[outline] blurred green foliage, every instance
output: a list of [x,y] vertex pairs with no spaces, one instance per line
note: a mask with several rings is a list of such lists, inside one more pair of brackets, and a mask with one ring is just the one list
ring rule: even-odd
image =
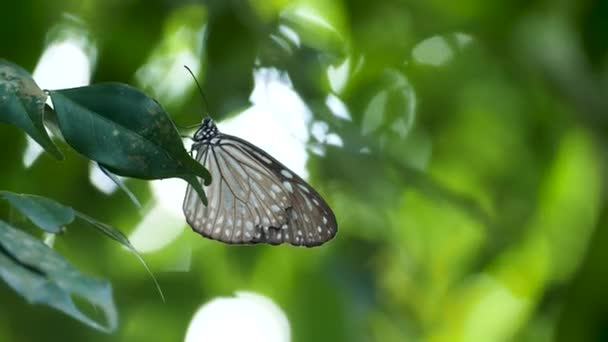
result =
[[[325,146],[325,156],[311,154],[308,166],[311,180],[335,210],[340,230],[334,241],[318,249],[261,246],[233,247],[206,240],[188,231],[164,249],[144,256],[155,270],[165,270],[172,261],[188,259],[188,272],[166,271],[155,272],[168,300],[163,304],[142,267],[123,250],[87,230],[72,229],[57,238],[54,248],[81,270],[111,281],[119,314],[119,329],[108,337],[46,307],[28,305],[4,284],[0,284],[0,341],[77,340],[98,341],[181,340],[194,310],[204,301],[239,290],[254,290],[272,298],[284,309],[291,322],[293,341],[597,341],[607,339],[608,303],[603,291],[608,285],[604,263],[608,238],[606,233],[605,164],[608,103],[608,2],[604,0],[515,2],[470,0],[461,2],[392,0],[370,1],[307,0],[261,1],[24,1],[5,3],[0,32],[0,56],[31,70],[67,12],[77,18],[97,52],[92,82],[117,81],[141,86],[152,93],[170,79],[142,85],[135,73],[154,56],[170,56],[181,48],[171,37],[180,37],[180,20],[186,27],[204,24],[204,35],[185,34],[190,46],[199,43],[202,81],[211,112],[219,118],[234,115],[248,106],[254,68],[271,66],[288,72],[293,85],[315,116],[343,139],[343,147]],[[47,196],[129,232],[142,217],[122,192],[107,197],[89,184],[88,161],[57,142],[66,159],[59,162],[44,153],[30,169],[22,167],[25,133],[4,123],[0,128],[0,189]],[[200,121],[200,100],[189,87],[180,101],[156,96],[179,123]],[[329,93],[339,98],[349,110],[352,120],[339,119],[325,101]],[[151,199],[147,182],[134,180],[126,182],[145,203]],[[335,81],[341,67],[348,71],[342,82]],[[11,216],[7,206],[0,202],[0,214]]]

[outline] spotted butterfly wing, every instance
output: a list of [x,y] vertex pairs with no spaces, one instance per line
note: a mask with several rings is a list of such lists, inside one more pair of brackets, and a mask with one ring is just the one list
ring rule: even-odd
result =
[[186,193],[183,208],[188,224],[196,231],[206,237],[231,244],[246,244],[267,243],[275,245],[285,243],[294,245],[311,247],[320,245],[334,237],[337,232],[337,224],[334,213],[320,195],[301,178],[265,152],[245,140],[219,132],[211,118],[206,118],[194,136],[193,150],[197,152],[196,159],[211,172],[212,182],[206,189],[208,200],[208,206],[204,205],[196,192],[189,185]]

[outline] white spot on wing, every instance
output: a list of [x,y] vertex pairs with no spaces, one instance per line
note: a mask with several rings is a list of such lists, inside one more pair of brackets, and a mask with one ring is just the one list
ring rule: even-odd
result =
[[255,154],[262,160],[266,163],[268,164],[272,164],[272,161],[261,154],[256,152],[257,151],[251,151]]
[[282,171],[281,169],[281,174],[285,177],[289,179],[293,178],[293,175],[288,171],[284,169]]
[[[282,184],[289,192],[293,192],[293,189],[291,185],[288,181],[284,181]],[[287,198],[283,199],[286,200],[286,199]]]
[[311,202],[308,197],[309,196],[304,196],[305,201],[309,211],[312,211],[313,209]]
[[309,193],[309,189],[305,186],[301,184],[298,184],[298,185],[305,193]]

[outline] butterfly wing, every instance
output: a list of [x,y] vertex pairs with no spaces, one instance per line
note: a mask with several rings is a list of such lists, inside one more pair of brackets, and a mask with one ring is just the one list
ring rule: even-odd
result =
[[209,238],[232,244],[244,244],[267,243],[274,244],[289,243],[293,245],[310,247],[320,245],[334,237],[338,231],[335,215],[320,195],[301,178],[265,152],[244,140],[221,133],[219,144],[201,145],[197,152],[197,160],[209,170],[212,176],[212,182],[206,189],[209,201],[206,208],[195,191],[189,185],[183,207],[187,221],[194,230]]

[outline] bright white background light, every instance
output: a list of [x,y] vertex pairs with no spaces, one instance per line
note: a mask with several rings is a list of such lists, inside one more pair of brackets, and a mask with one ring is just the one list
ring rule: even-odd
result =
[[[93,48],[90,56],[86,52],[88,43],[82,35],[82,32],[75,31],[70,33],[68,38],[50,43],[43,52],[33,72],[32,77],[41,89],[56,89],[69,88],[87,85],[90,81],[91,70],[92,66],[91,60],[95,58]],[[33,164],[43,151],[42,147],[36,142],[28,136],[26,149],[23,156],[23,164],[27,169]]]
[[91,67],[90,57],[85,53],[85,45],[87,42],[82,38],[75,37],[50,44],[43,53],[33,73],[33,77],[37,84],[43,89],[57,89],[77,87],[86,85],[90,83]]
[[269,153],[303,178],[307,177],[306,165],[307,157],[305,145],[309,137],[307,125],[312,116],[310,111],[304,102],[294,90],[287,74],[274,68],[259,68],[254,75],[254,89],[250,97],[253,106],[231,119],[218,123],[218,127],[221,132],[237,136],[250,142]]
[[290,329],[289,322],[284,312],[271,299],[252,292],[237,292],[235,297],[218,297],[204,305],[194,314],[186,333],[185,342],[290,342]]
[[184,180],[176,178],[169,179],[150,181],[152,193],[154,200],[150,207],[146,209],[146,214],[129,236],[129,239],[135,248],[141,253],[149,253],[160,250],[174,241],[180,236],[184,229],[184,220],[182,210],[182,202],[184,198],[187,184]]

